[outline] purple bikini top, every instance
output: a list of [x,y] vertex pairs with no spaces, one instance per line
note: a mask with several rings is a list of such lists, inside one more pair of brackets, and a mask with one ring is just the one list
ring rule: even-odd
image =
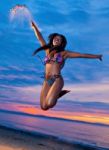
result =
[[50,63],[52,61],[57,63],[62,64],[64,60],[61,55],[62,54],[58,53],[54,55],[55,56],[50,58],[48,55],[47,55],[44,60],[44,64]]

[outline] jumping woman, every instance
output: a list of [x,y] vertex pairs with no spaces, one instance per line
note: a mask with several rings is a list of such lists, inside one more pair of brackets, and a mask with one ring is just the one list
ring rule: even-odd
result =
[[66,90],[62,90],[63,86],[64,86],[64,82],[63,78],[61,74],[61,70],[64,66],[66,59],[73,58],[86,58],[102,60],[102,55],[84,54],[76,52],[74,52],[66,50],[65,49],[67,42],[66,38],[62,35],[57,33],[50,34],[48,37],[49,41],[50,42],[46,43],[43,37],[36,24],[32,21],[31,20],[31,25],[34,30],[35,34],[41,45],[41,47],[35,50],[33,54],[33,56],[37,53],[42,50],[45,50],[46,56],[44,60],[45,68],[45,77],[42,88],[40,98],[40,105],[43,110],[47,110],[54,107],[56,104],[58,99],[70,91]]

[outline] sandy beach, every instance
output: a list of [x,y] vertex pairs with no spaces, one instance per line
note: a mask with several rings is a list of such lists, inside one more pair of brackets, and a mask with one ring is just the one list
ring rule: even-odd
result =
[[0,126],[0,150],[16,150],[14,149],[19,150],[89,150],[87,149],[91,150],[91,148],[85,147],[82,146],[82,148],[80,145],[76,145],[72,144],[57,140],[55,137],[49,137],[41,135],[34,135],[30,133],[25,132],[12,129],[7,128],[2,126]]
[[20,150],[62,150],[60,149],[67,150],[76,149],[76,147],[73,147],[73,145],[68,144],[57,141],[54,139],[49,137],[49,138],[41,136],[42,135],[37,135],[37,136],[29,134],[30,133],[25,133],[21,131],[14,130],[3,127],[0,127],[0,149],[3,150],[15,150],[13,149]]

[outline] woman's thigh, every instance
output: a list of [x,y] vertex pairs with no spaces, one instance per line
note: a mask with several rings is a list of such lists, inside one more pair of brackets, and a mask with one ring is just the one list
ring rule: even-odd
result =
[[47,81],[44,81],[41,91],[40,98],[40,103],[42,104],[46,101],[46,97],[48,92],[50,88],[49,83],[48,85]]
[[49,90],[49,91],[46,97],[46,103],[49,107],[51,104],[51,106],[56,104],[59,94],[61,91],[64,85],[64,82],[62,76],[61,78],[57,78]]

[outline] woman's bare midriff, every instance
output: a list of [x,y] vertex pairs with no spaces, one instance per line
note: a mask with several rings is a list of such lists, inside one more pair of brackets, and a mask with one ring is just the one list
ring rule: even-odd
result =
[[52,62],[47,64],[46,65],[45,71],[46,77],[48,77],[54,75],[59,75],[61,72],[61,64],[55,63],[56,62]]

